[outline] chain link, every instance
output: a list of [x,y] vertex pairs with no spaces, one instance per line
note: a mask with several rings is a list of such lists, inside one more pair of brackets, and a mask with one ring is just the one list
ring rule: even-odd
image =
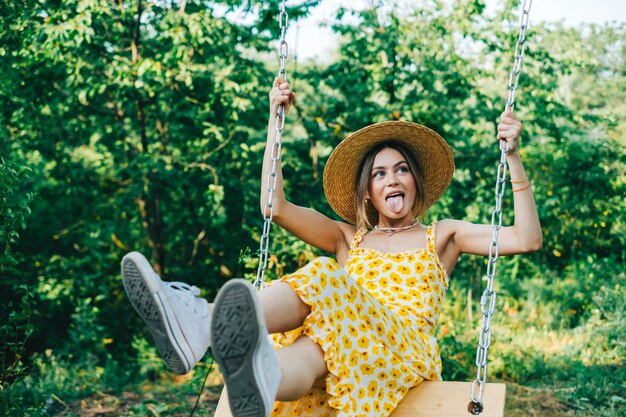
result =
[[[483,412],[483,398],[484,388],[487,378],[487,369],[488,351],[491,344],[491,335],[490,322],[495,310],[497,294],[493,287],[496,275],[496,269],[499,252],[498,234],[502,226],[502,199],[506,186],[505,182],[507,173],[506,156],[510,146],[504,141],[500,141],[500,158],[497,173],[495,192],[495,208],[492,213],[491,219],[492,231],[492,241],[489,248],[489,257],[487,265],[487,286],[481,297],[480,304],[483,315],[482,324],[480,332],[476,357],[477,375],[472,384],[471,393],[471,400],[468,406],[468,411],[475,416]],[[529,16],[532,0],[523,0],[521,21],[519,34],[515,48],[513,68],[509,78],[507,108],[513,110],[515,101],[515,96],[518,85],[519,77],[526,44],[526,31],[528,26]]]
[[[262,289],[265,279],[265,273],[268,263],[269,253],[270,233],[273,216],[273,195],[276,189],[277,181],[277,169],[280,158],[282,146],[281,139],[285,124],[285,109],[282,103],[278,108],[275,128],[276,132],[275,141],[272,145],[271,153],[272,167],[271,171],[267,178],[266,184],[266,188],[268,192],[268,200],[264,206],[263,215],[264,221],[262,234],[260,239],[259,258],[259,263],[256,278],[254,282],[254,287],[258,290]],[[288,15],[286,11],[286,0],[282,0],[280,11],[278,18],[280,31],[281,30],[278,50],[280,62],[280,67],[278,73],[278,77],[288,80],[285,65],[288,54],[288,45],[286,41],[286,33],[289,23]]]
[[519,80],[519,75],[521,71],[521,66],[524,55],[526,44],[526,31],[528,27],[530,10],[532,5],[532,0],[523,0],[518,39],[516,43],[514,55],[514,65],[510,75],[508,88],[509,90],[509,94],[507,102],[507,105],[512,111],[514,107],[515,96]]

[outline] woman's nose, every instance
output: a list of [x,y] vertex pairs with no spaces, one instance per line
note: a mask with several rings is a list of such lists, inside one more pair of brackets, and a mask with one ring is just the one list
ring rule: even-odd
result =
[[393,186],[398,184],[399,182],[397,176],[394,174],[390,175],[389,175],[387,179],[387,185],[389,186]]

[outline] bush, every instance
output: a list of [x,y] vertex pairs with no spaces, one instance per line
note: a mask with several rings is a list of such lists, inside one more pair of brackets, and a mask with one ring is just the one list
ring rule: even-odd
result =
[[[16,263],[11,251],[12,246],[19,240],[19,230],[26,228],[26,218],[30,212],[29,205],[33,197],[32,193],[24,192],[22,182],[28,177],[30,170],[26,167],[14,164],[0,157],[0,273],[2,277],[0,284],[0,393],[17,378],[26,373],[23,358],[26,348],[26,342],[34,330],[31,320],[32,291],[11,274]],[[4,396],[0,401],[4,402]]]

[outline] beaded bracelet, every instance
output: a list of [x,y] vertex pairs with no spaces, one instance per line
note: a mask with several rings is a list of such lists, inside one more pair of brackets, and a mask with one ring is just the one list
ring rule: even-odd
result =
[[527,182],[529,182],[529,180],[530,179],[526,178],[522,180],[512,180],[511,178],[510,182],[513,184],[519,184]]

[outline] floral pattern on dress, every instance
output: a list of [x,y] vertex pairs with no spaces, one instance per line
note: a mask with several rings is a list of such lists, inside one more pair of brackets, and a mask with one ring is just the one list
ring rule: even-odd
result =
[[424,380],[441,380],[440,352],[433,332],[439,316],[439,307],[444,298],[448,282],[448,276],[435,251],[435,222],[427,228],[427,247],[399,253],[385,253],[359,246],[367,230],[362,228],[355,234],[345,268],[341,268],[334,259],[326,257],[317,258],[293,274],[283,277],[280,281],[288,283],[311,309],[302,326],[289,332],[272,336],[277,348],[291,344],[302,335],[309,336],[321,346],[329,372],[325,379],[326,390],[315,387],[306,395],[294,402],[276,402],[272,417],[302,416],[311,417],[386,417],[392,412],[410,389]]

